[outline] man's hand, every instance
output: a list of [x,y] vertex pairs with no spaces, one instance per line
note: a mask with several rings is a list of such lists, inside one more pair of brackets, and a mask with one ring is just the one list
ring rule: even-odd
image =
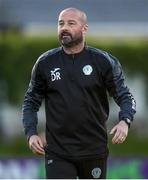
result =
[[128,134],[128,126],[125,121],[121,120],[116,126],[114,126],[110,132],[110,134],[114,134],[113,138],[112,139],[112,143],[115,144],[120,144],[124,142]]
[[40,137],[36,135],[32,135],[29,139],[29,146],[33,153],[35,153],[39,155],[44,155],[45,153],[43,146],[43,143]]

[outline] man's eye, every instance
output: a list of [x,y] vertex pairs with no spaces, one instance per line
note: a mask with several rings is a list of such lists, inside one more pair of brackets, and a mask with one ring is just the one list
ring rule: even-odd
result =
[[69,25],[75,25],[75,23],[74,22],[70,22]]
[[61,26],[65,23],[59,23],[59,26]]

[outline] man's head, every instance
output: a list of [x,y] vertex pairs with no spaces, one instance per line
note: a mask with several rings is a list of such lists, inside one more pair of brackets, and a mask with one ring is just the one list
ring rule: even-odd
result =
[[58,21],[58,31],[59,39],[61,43],[64,47],[69,48],[73,47],[79,44],[84,42],[85,38],[85,33],[86,33],[88,28],[87,21],[87,17],[85,13],[78,9],[74,8],[68,8],[66,9],[65,9],[60,13]]

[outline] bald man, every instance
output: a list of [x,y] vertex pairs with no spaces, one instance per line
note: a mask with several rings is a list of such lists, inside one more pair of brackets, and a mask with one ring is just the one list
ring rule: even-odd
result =
[[[48,51],[39,57],[33,68],[30,84],[25,96],[23,107],[23,123],[26,135],[28,139],[30,149],[36,154],[45,155],[46,178],[69,179],[81,178],[85,179],[90,178],[105,179],[106,175],[108,151],[107,142],[107,135],[106,124],[109,114],[109,105],[107,96],[107,92],[113,97],[116,103],[120,106],[119,121],[112,129],[110,134],[113,134],[112,144],[120,144],[124,142],[128,134],[129,127],[134,117],[135,111],[135,101],[127,86],[125,85],[122,68],[118,60],[107,52],[91,47],[86,45],[85,38],[88,29],[87,18],[86,14],[81,10],[74,8],[69,8],[62,11],[59,16],[58,23],[58,34],[61,47],[54,49]],[[45,99],[46,121],[46,140],[44,137],[44,145],[40,135],[37,134],[37,113],[43,99]]]

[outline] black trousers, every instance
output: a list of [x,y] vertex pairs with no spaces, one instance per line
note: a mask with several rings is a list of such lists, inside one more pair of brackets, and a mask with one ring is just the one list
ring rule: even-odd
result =
[[90,159],[85,158],[85,159],[74,160],[62,158],[52,153],[46,153],[45,158],[45,162],[46,178],[49,179],[77,179],[75,178],[84,179],[106,179],[107,160],[107,157],[103,158],[94,158]]

